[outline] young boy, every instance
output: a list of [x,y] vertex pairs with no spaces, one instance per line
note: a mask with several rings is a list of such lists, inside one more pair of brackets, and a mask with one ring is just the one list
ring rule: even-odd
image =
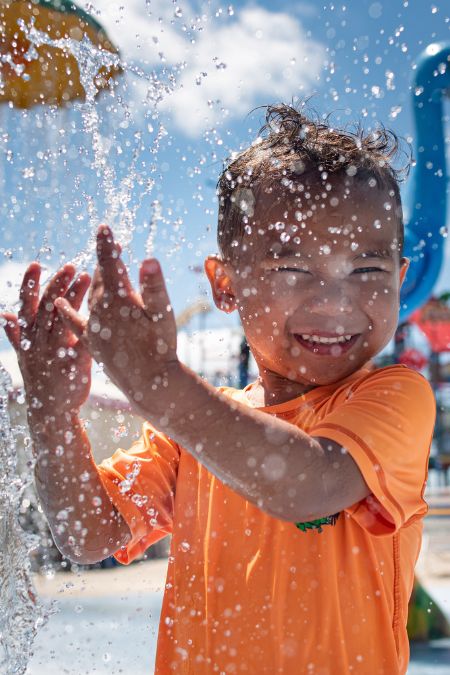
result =
[[[370,361],[391,339],[397,323],[400,290],[409,262],[401,256],[403,237],[402,211],[396,175],[389,162],[394,149],[386,132],[364,137],[317,124],[287,105],[270,107],[261,137],[228,165],[219,182],[219,256],[208,257],[205,266],[217,307],[228,313],[237,310],[259,371],[258,380],[243,390],[215,390],[177,361],[176,326],[159,264],[147,259],[140,269],[141,294],[132,288],[110,229],[101,226],[98,235],[99,263],[92,286],[88,322],[77,313],[90,281],[85,273],[74,281],[75,269],[68,264],[53,278],[39,301],[39,264],[30,264],[22,284],[20,317],[5,314],[7,335],[16,347],[27,394],[30,427],[37,455],[36,485],[57,545],[65,555],[83,564],[112,555],[127,564],[164,535],[173,534],[159,634],[156,673],[215,673],[339,675],[348,673],[393,675],[406,672],[409,652],[406,630],[407,609],[426,507],[423,496],[435,411],[431,389],[423,377],[401,365],[374,370]],[[89,393],[90,351],[146,421],[141,440],[96,467],[78,410]]]

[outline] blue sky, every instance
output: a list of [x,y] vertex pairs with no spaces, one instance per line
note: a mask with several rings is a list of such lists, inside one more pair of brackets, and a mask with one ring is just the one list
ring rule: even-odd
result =
[[[150,222],[155,211],[154,200],[160,202],[160,216],[154,236],[154,248],[167,275],[171,298],[177,314],[207,289],[202,276],[191,269],[200,266],[206,253],[216,251],[215,234],[216,212],[215,185],[225,156],[252,141],[262,121],[262,111],[247,115],[257,105],[313,95],[313,105],[320,114],[335,111],[335,119],[342,123],[361,120],[368,129],[378,120],[415,142],[410,108],[412,68],[419,53],[431,42],[450,40],[450,13],[447,3],[422,0],[378,2],[351,0],[347,2],[238,1],[232,4],[133,0],[125,4],[109,0],[93,0],[90,6],[120,50],[130,69],[158,75],[167,90],[158,106],[159,116],[154,120],[154,109],[148,99],[148,81],[128,71],[119,86],[115,100],[105,93],[97,102],[103,148],[116,190],[129,171],[133,151],[140,143],[145,147],[137,163],[138,177],[128,205],[137,209],[127,222],[120,207],[112,225],[120,235],[132,221],[134,230],[127,255],[134,276],[137,263],[145,254]],[[83,131],[79,111],[30,111],[26,116],[5,106],[0,111],[0,177],[3,187],[0,209],[0,289],[3,302],[9,302],[17,293],[17,284],[25,262],[38,255],[52,270],[63,260],[72,259],[85,247],[92,227],[88,214],[88,202],[101,221],[108,207],[104,199],[104,185],[91,169],[92,141]],[[216,313],[209,316],[207,325],[236,325],[239,319]],[[157,155],[151,155],[150,148],[160,122],[166,128]],[[156,180],[151,194],[144,194],[148,178]],[[450,286],[449,274],[439,284]]]

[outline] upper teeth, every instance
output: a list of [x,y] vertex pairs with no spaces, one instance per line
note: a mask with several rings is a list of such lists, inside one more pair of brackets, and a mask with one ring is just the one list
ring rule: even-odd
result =
[[301,334],[302,339],[313,342],[321,343],[326,344],[340,343],[348,341],[352,338],[352,335],[348,335],[336,337],[320,337],[316,335]]

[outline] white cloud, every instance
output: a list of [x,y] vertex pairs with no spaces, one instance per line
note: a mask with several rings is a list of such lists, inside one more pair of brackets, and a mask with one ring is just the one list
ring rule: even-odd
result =
[[[241,117],[259,103],[273,102],[277,100],[290,101],[294,95],[311,93],[315,88],[325,56],[324,46],[308,37],[298,17],[279,11],[271,11],[254,4],[236,10],[233,16],[196,16],[189,4],[182,4],[183,14],[181,18],[174,17],[174,6],[165,1],[151,2],[152,16],[147,15],[143,0],[130,0],[122,10],[109,0],[95,0],[95,7],[100,10],[99,19],[121,51],[125,60],[132,60],[147,71],[162,64],[173,67],[183,61],[183,67],[179,69],[175,91],[159,105],[163,110],[171,115],[174,124],[188,135],[197,136],[223,119]],[[134,96],[145,100],[146,86],[144,81],[133,88]]]
[[[219,120],[221,106],[230,117],[246,114],[262,98],[269,102],[282,99],[289,100],[302,89],[309,90],[320,71],[323,55],[321,47],[307,38],[299,22],[286,14],[272,12],[259,8],[249,8],[241,12],[236,23],[212,29],[212,35],[205,34],[200,40],[188,66],[180,80],[180,88],[164,103],[171,111],[176,124],[192,135],[196,135]],[[202,71],[208,74],[201,79],[201,84],[197,86],[196,81]],[[217,101],[221,103],[211,108],[207,101]]]

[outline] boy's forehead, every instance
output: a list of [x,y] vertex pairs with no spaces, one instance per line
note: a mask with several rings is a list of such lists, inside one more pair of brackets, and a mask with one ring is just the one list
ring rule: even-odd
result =
[[391,245],[398,236],[398,223],[394,199],[387,191],[366,189],[364,185],[358,187],[354,182],[351,190],[341,181],[335,181],[328,190],[310,186],[298,195],[281,191],[276,195],[264,194],[257,201],[250,227],[246,228],[248,245],[261,251],[297,250],[299,255],[318,251],[325,244],[334,249],[342,247],[353,249],[366,245]]
[[254,201],[253,215],[258,222],[265,223],[272,213],[282,214],[291,220],[313,220],[321,219],[324,214],[335,219],[352,220],[364,217],[367,210],[385,213],[390,211],[395,212],[397,206],[395,196],[391,194],[389,190],[378,186],[375,179],[364,181],[353,179],[345,180],[337,177],[325,182],[300,182],[290,188],[276,183],[259,192],[258,199]]

